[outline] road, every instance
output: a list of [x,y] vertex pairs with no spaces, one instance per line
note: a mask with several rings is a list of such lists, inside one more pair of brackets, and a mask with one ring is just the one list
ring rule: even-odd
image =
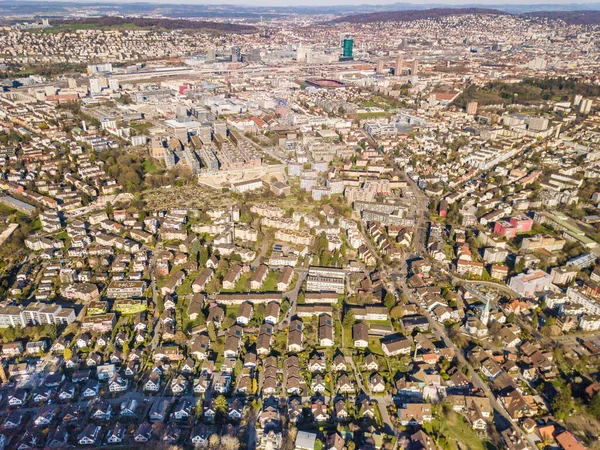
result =
[[290,301],[290,306],[283,319],[278,326],[280,330],[281,330],[287,326],[291,319],[296,313],[297,301],[299,292],[303,285],[306,277],[308,273],[308,271],[304,269],[296,269],[297,279],[294,289],[283,294]]

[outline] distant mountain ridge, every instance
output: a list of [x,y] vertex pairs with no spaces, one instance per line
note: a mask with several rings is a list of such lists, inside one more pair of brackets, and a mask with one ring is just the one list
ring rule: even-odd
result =
[[190,29],[206,31],[236,33],[251,33],[257,31],[255,27],[248,25],[217,22],[203,21],[179,19],[169,19],[126,17],[108,17],[100,17],[71,20],[50,20],[52,26],[67,26],[90,25],[100,27],[117,27],[127,25],[131,25],[141,28],[160,28],[172,30],[181,29]]
[[457,15],[508,15],[509,13],[494,9],[482,8],[431,8],[433,9],[415,10],[409,10],[391,11],[345,16],[331,21],[330,23],[361,23],[384,22],[399,22],[439,18]]
[[[561,19],[569,23],[598,24],[597,14],[600,9],[600,0],[596,3],[531,4],[501,3],[487,5],[483,8],[476,4],[449,5],[440,3],[418,3],[400,2],[384,4],[370,3],[338,5],[306,5],[297,0],[300,4],[293,6],[272,6],[252,4],[249,0],[230,0],[234,1],[247,1],[247,4],[172,3],[151,3],[134,0],[130,2],[102,1],[93,0],[83,1],[0,0],[0,18],[10,18],[11,21],[26,20],[36,17],[55,18],[80,18],[83,9],[88,17],[118,16],[125,17],[160,17],[177,19],[184,18],[198,18],[205,19],[220,18],[245,19],[250,22],[277,18],[290,15],[307,16],[313,15],[340,16],[345,19],[337,22],[348,21],[352,16],[382,13],[387,16],[394,17],[400,12],[408,11],[417,18],[416,11],[445,11],[447,15],[457,14],[457,11],[472,11],[483,14],[487,11],[492,14],[506,13],[522,14],[526,17],[546,17],[551,20]],[[0,19],[3,24],[7,21]]]
[[350,15],[334,19],[328,23],[348,23],[361,24],[379,22],[405,22],[417,20],[433,19],[458,15],[514,15],[518,17],[554,20],[561,20],[570,25],[596,25],[600,24],[600,11],[593,10],[573,11],[537,11],[518,14],[513,14],[500,10],[488,8],[433,8],[429,9],[407,10],[390,11]]

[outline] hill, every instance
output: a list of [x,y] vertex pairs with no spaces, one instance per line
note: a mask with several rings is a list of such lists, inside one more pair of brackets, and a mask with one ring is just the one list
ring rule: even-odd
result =
[[561,20],[570,25],[596,25],[600,24],[600,11],[594,11],[590,10],[588,11],[541,11],[522,14],[521,17],[534,18],[539,18],[551,20]]
[[432,19],[452,16],[457,15],[505,15],[505,12],[493,9],[479,8],[434,8],[422,10],[409,10],[380,12],[365,14],[359,14],[346,16],[335,19],[329,23],[361,23],[384,22],[399,22]]
[[252,33],[258,30],[252,26],[217,22],[176,19],[160,19],[129,17],[95,17],[75,20],[53,20],[50,22],[53,28],[60,30],[63,29],[88,29],[109,27],[116,28],[155,28],[172,30],[181,29],[186,29],[222,33]]

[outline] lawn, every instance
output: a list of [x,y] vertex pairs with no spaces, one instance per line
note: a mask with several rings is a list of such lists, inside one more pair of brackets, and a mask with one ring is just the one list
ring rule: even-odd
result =
[[145,173],[153,173],[157,171],[157,167],[155,163],[149,159],[145,159],[143,162],[143,169]]
[[371,118],[388,117],[392,115],[392,114],[388,112],[375,112],[371,113],[358,113],[354,115],[359,119],[367,119]]
[[258,291],[266,292],[270,292],[277,291],[277,283],[280,276],[281,272],[273,270],[268,272],[268,274],[262,286]]
[[249,281],[252,275],[251,273],[242,273],[242,274],[239,279],[234,288],[235,289],[221,289],[222,294],[223,293],[236,293],[247,292],[249,289]]
[[[466,448],[470,450],[489,450],[495,448],[490,442],[482,439],[477,434],[465,420],[463,417],[453,412],[452,412],[446,416],[445,424],[441,425],[441,432],[446,438],[449,444],[449,448],[453,450],[459,450],[463,448]],[[439,418],[434,420],[438,422],[436,425],[439,425]],[[459,447],[457,444],[463,444]]]

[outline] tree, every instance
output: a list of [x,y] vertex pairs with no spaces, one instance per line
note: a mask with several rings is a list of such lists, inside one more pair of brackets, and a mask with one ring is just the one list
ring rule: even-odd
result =
[[106,213],[111,219],[113,216],[113,206],[111,202],[107,202],[105,208]]
[[314,450],[322,450],[323,448],[323,443],[320,439],[316,439],[314,445]]
[[222,447],[226,450],[238,450],[240,446],[240,443],[237,437],[228,435],[226,433],[221,439],[221,447]]
[[552,408],[556,417],[560,420],[565,420],[568,416],[573,406],[573,401],[571,387],[567,384],[554,398],[552,402]]
[[209,442],[208,444],[210,449],[215,450],[220,446],[220,439],[219,435],[215,434],[212,434],[209,438]]
[[514,269],[516,273],[520,273],[524,272],[525,268],[525,262],[524,258],[520,258],[516,265]]
[[222,395],[220,395],[216,397],[214,404],[215,409],[217,413],[220,413],[224,415],[227,413],[228,409],[228,404],[227,399]]
[[594,396],[590,402],[589,407],[589,411],[596,419],[600,419],[600,392],[597,392]]
[[398,319],[403,317],[404,315],[404,309],[402,306],[398,305],[396,306],[394,306],[390,311],[390,316],[395,319]]
[[64,351],[63,355],[65,360],[67,360],[71,359],[73,354],[71,349],[70,348],[66,348]]
[[537,330],[539,324],[539,320],[537,311],[534,311],[532,315],[531,324],[534,329]]
[[351,310],[347,311],[343,319],[343,326],[346,328],[352,327],[355,322],[355,319],[354,314]]
[[396,302],[394,294],[391,292],[387,292],[384,299],[384,304],[388,310],[390,310],[395,306]]
[[199,259],[198,261],[199,267],[205,267],[209,257],[208,250],[207,246],[202,246],[199,251]]
[[124,342],[122,348],[123,353],[124,355],[128,355],[130,351],[129,343],[128,342]]

